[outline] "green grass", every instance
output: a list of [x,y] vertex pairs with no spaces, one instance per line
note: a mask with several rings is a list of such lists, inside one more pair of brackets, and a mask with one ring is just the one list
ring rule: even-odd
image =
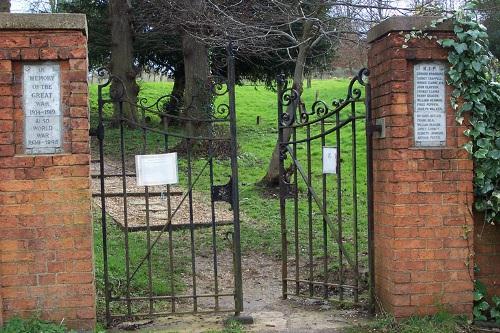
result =
[[39,332],[48,333],[60,333],[73,332],[75,331],[70,331],[63,325],[41,320],[37,318],[25,319],[15,317],[8,320],[0,329],[0,333],[41,333]]
[[392,316],[381,316],[371,324],[366,326],[357,326],[347,329],[344,333],[438,333],[462,333],[471,332],[471,331],[466,319],[461,317],[452,315],[447,312],[442,311],[432,316],[419,317],[415,316],[401,321],[396,321]]
[[[275,193],[265,191],[257,184],[264,176],[277,139],[277,94],[260,86],[237,86],[236,91],[236,101],[239,153],[240,206],[242,215],[241,228],[241,242],[243,253],[255,251],[279,258],[281,254],[281,243],[279,201]],[[350,125],[341,129],[342,199],[342,208],[343,237],[347,250],[352,253],[354,233],[353,223],[352,138]],[[362,120],[356,124],[357,161],[358,207],[360,261],[362,266],[367,266],[367,252],[366,173],[366,154],[364,124]],[[345,79],[314,81],[311,89],[305,89],[303,96],[309,109],[317,95],[328,102],[335,98],[345,98],[349,81]],[[307,194],[307,189],[299,175],[299,251],[304,261],[308,254],[307,240],[309,236]],[[165,234],[158,245],[153,254],[153,267],[156,275],[153,287],[155,294],[167,294],[171,292],[168,286],[160,282],[167,278],[165,267],[168,259]],[[111,229],[111,245],[114,255],[109,264],[113,273],[113,283],[123,288],[124,264],[123,236],[120,231]],[[318,263],[316,275],[321,275],[323,250],[323,220],[319,210],[313,202],[313,226],[312,231],[313,253]],[[311,145],[313,187],[321,198],[322,179],[321,141],[317,140]],[[143,152],[143,131],[128,129],[124,132],[125,154],[128,159]],[[170,91],[172,83],[141,83],[141,98],[147,98],[149,104]],[[119,160],[120,148],[120,131],[116,128],[107,128],[105,135],[105,155]],[[327,175],[327,209],[335,223],[338,209],[336,183],[337,175]],[[225,184],[230,174],[230,159],[219,159],[214,162],[214,180],[216,184]],[[146,152],[151,153],[164,153],[164,136],[149,131],[146,137]],[[145,232],[132,235],[133,256],[138,258],[144,255],[147,247]],[[134,281],[133,290],[146,292],[148,283],[146,267],[142,267]],[[289,226],[289,254],[294,254],[293,210],[290,199],[287,204],[287,214]],[[197,251],[210,250],[210,230],[197,231]],[[186,251],[179,249],[178,253],[186,253],[184,257],[178,258],[175,275],[179,275],[189,269],[189,258]],[[208,195],[210,184],[207,169],[193,189]],[[97,117],[96,84],[90,87],[91,99],[91,123],[95,126]],[[184,157],[179,160],[180,185],[187,189],[186,179],[187,163]],[[328,230],[328,255],[332,258],[337,258],[338,250]],[[305,143],[298,146],[297,156],[303,167],[307,167]],[[200,156],[193,161],[193,177],[200,171],[206,160]],[[327,137],[325,145],[336,146],[335,132]],[[188,233],[176,232],[176,238],[185,239],[189,244]],[[347,118],[351,112],[350,108],[344,108],[341,118]],[[338,268],[337,259],[328,263],[333,271]],[[151,127],[159,124],[159,118],[152,115]],[[311,135],[319,133],[320,126],[311,126]],[[110,119],[112,110],[108,106],[105,110],[105,118]],[[99,228],[96,228],[96,247],[100,244]],[[175,146],[178,141],[169,137],[169,147]],[[361,102],[357,108],[358,114],[363,114],[364,108]],[[296,133],[299,138],[305,138],[305,130]],[[183,285],[179,279],[175,287],[182,291]],[[102,260],[98,257],[97,268],[102,270]],[[227,102],[227,97],[221,97],[215,103]],[[261,120],[257,126],[257,116]],[[334,124],[326,124],[327,129]]]

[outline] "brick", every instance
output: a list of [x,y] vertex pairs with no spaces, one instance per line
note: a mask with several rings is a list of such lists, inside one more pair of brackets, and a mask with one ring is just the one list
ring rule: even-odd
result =
[[13,37],[5,36],[0,39],[0,48],[22,48],[29,47],[30,45],[30,40],[28,37],[18,36]]
[[57,49],[53,48],[43,48],[41,49],[40,50],[40,59],[45,60],[54,60],[58,59],[58,53]]
[[21,59],[24,60],[39,60],[40,58],[40,53],[39,49],[35,48],[27,48],[21,50]]

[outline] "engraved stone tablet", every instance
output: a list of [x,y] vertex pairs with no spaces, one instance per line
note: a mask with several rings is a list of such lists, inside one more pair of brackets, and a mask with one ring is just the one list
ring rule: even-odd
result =
[[414,65],[414,134],[415,146],[420,147],[441,147],[446,145],[446,119],[445,96],[445,64],[438,62],[424,62]]
[[62,152],[62,123],[60,81],[60,64],[47,62],[39,64],[25,64],[23,67],[23,99],[25,119],[25,130],[24,134],[25,154],[45,154],[58,153]]

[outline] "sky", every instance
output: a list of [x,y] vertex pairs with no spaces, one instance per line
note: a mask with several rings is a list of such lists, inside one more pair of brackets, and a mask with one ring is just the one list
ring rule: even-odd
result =
[[28,12],[29,4],[28,6],[28,1],[24,0],[11,0],[11,12],[16,13]]

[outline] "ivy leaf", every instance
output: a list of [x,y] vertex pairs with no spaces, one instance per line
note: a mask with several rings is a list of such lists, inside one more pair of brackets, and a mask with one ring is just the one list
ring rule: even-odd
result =
[[478,291],[474,291],[473,296],[473,300],[476,302],[482,299],[485,296],[480,292]]
[[458,54],[461,54],[468,49],[468,47],[466,43],[459,43],[461,44],[454,43],[453,46]]
[[478,72],[482,71],[481,70],[481,66],[482,67],[480,63],[476,61],[473,61],[472,63],[472,67]]
[[462,110],[460,111],[465,112],[470,111],[472,109],[473,105],[471,102],[466,102],[468,103],[464,103],[462,107]]
[[478,307],[481,311],[485,311],[489,309],[490,307],[490,306],[486,301],[482,301],[478,306]]
[[471,142],[469,142],[467,143],[462,147],[470,154],[474,153],[473,152],[473,143]]
[[440,42],[443,47],[450,47],[454,45],[455,43],[456,42],[452,39],[445,39]]
[[495,160],[499,160],[500,158],[500,150],[494,150],[490,151],[487,155],[489,157]]
[[482,159],[487,157],[486,156],[488,152],[488,151],[489,150],[482,148],[478,150],[474,153],[474,157],[478,159]]

